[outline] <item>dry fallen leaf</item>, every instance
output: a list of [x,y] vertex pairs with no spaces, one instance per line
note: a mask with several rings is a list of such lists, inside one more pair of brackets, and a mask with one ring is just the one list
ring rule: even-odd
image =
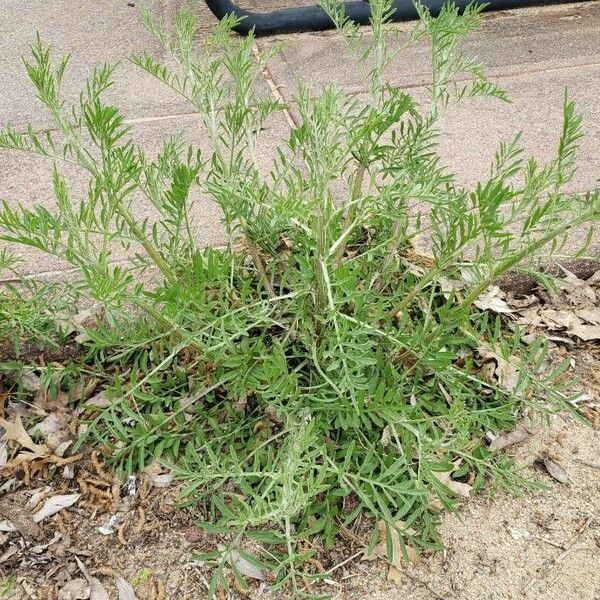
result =
[[562,309],[549,308],[538,311],[543,324],[550,330],[562,329],[567,329],[579,320],[571,309]]
[[535,307],[531,307],[524,310],[519,311],[519,315],[516,321],[521,325],[535,328],[545,326],[545,322],[540,313],[539,308]]
[[175,476],[171,473],[166,473],[162,474],[154,475],[150,477],[150,481],[153,487],[158,488],[168,488],[172,483]]
[[41,509],[34,513],[33,520],[38,523],[50,516],[51,516],[66,508],[71,506],[77,502],[81,496],[81,494],[71,494],[67,495],[57,495],[47,499]]
[[509,306],[514,309],[523,309],[531,307],[534,305],[539,303],[539,299],[534,295],[524,295],[516,296],[510,293],[506,297],[506,301]]
[[491,451],[501,450],[509,446],[517,444],[522,442],[528,438],[530,434],[524,427],[520,426],[512,431],[497,437],[490,443],[489,448]]
[[136,600],[136,597],[134,589],[128,581],[121,577],[118,577],[115,582],[118,594],[118,600]]
[[404,578],[403,578],[402,573],[398,568],[393,565],[390,565],[388,570],[387,579],[389,581],[398,587],[402,586],[404,582]]
[[82,578],[77,578],[66,583],[60,591],[58,595],[58,600],[87,600],[90,598],[91,590],[86,580]]
[[90,589],[90,593],[89,600],[111,600],[106,590],[100,581],[96,578],[90,575],[87,569],[80,559],[76,556],[74,556],[80,570],[86,579]]
[[24,390],[31,393],[35,393],[39,391],[42,387],[41,379],[33,372],[24,372],[21,378],[21,383]]
[[[597,288],[597,283],[600,278],[599,271],[587,280],[582,280],[565,268],[560,267],[563,276],[561,290],[550,295],[543,291],[535,305],[528,297],[521,301],[507,296],[507,304],[514,309],[518,323],[528,328],[530,334],[532,329],[539,328],[544,329],[548,332],[562,332],[566,335],[585,341],[600,340],[600,292]],[[549,338],[561,343],[573,343],[573,341],[555,335]]]
[[105,588],[98,578],[92,577],[89,579],[90,591],[90,600],[111,600]]
[[1,469],[6,466],[8,459],[8,454],[6,444],[5,442],[0,442],[0,469]]
[[448,472],[432,472],[432,475],[439,481],[457,495],[462,497],[469,498],[472,487],[471,485],[452,479],[451,475],[452,471]]
[[65,336],[68,336],[74,333],[79,334],[74,338],[79,344],[89,339],[85,331],[86,326],[90,327],[94,325],[96,321],[96,315],[94,311],[87,309],[85,309],[77,313],[73,314],[64,311],[60,312],[56,315],[57,322]]
[[15,418],[14,422],[10,422],[0,417],[0,427],[4,428],[4,433],[2,436],[2,441],[15,441],[21,446],[29,450],[35,455],[39,457],[46,457],[51,454],[50,449],[45,445],[39,445],[34,443],[23,427],[20,416],[18,414]]
[[31,513],[26,507],[24,500],[19,494],[12,494],[0,497],[0,517],[4,517],[5,521],[0,522],[0,531],[11,531],[18,530],[23,537],[33,539],[39,542],[44,539],[44,532],[34,519]]
[[[365,553],[364,560],[373,560],[375,556],[387,560],[390,566],[388,573],[388,580],[399,586],[402,584],[402,573],[404,566],[404,555],[402,551],[402,547],[400,535],[395,528],[389,527],[389,533],[392,541],[393,557],[391,562],[387,553],[386,532],[386,521],[380,520],[378,524],[378,541],[369,557]],[[420,558],[416,550],[411,546],[405,543],[404,546],[406,556],[411,563],[416,565],[420,563]],[[415,534],[414,530],[408,529],[403,521],[398,521],[395,525],[396,528],[410,535]]]
[[106,391],[102,390],[97,394],[90,398],[85,402],[85,405],[95,408],[99,408],[101,409],[110,407],[112,403],[106,396]]
[[231,559],[233,563],[239,572],[243,575],[259,581],[265,581],[265,577],[261,569],[257,567],[251,563],[236,551],[234,549],[231,554]]
[[600,339],[600,326],[596,325],[586,325],[581,323],[575,316],[573,320],[567,331],[569,334],[577,337],[585,341],[597,340]]
[[600,307],[594,307],[590,307],[580,308],[575,310],[575,315],[585,322],[595,325],[600,325]]
[[487,310],[501,314],[509,314],[514,312],[514,311],[503,298],[503,293],[498,286],[490,286],[487,291],[483,294],[474,302],[475,306],[482,310]]
[[518,359],[512,357],[508,360],[496,353],[490,350],[481,349],[480,353],[484,361],[489,362],[494,361],[496,366],[493,372],[497,378],[499,385],[508,391],[514,391],[518,384],[520,376],[518,367],[519,363]]
[[567,474],[558,464],[547,458],[543,458],[541,462],[550,476],[559,482],[565,485],[570,486],[571,482]]
[[69,440],[70,434],[68,430],[68,421],[65,414],[61,412],[51,412],[46,418],[39,422],[28,430],[29,435],[37,434],[41,435],[45,441],[48,448],[54,450]]

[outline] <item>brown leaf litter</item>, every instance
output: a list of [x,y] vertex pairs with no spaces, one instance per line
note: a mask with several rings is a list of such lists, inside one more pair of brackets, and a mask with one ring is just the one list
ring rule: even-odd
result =
[[582,279],[566,268],[558,266],[560,276],[554,280],[558,289],[551,293],[538,287],[528,290],[526,294],[512,291],[508,288],[494,285],[489,287],[475,302],[476,306],[482,310],[505,315],[516,322],[529,334],[538,334],[545,333],[550,340],[572,344],[573,339],[584,341],[600,340],[600,271],[596,271],[586,279]]

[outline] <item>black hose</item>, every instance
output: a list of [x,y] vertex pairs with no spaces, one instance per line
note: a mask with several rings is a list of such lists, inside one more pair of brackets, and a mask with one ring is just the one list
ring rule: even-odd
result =
[[[264,13],[248,11],[239,7],[231,0],[205,0],[207,5],[219,20],[230,13],[244,18],[234,30],[241,34],[247,34],[253,27],[256,35],[264,35],[278,33],[321,30],[330,29],[334,26],[326,12],[318,5],[282,9]],[[367,24],[369,20],[370,10],[368,2],[364,0],[355,0],[344,4],[346,13],[350,19],[360,24]],[[487,10],[500,10],[519,7],[556,3],[562,0],[488,0]],[[394,18],[395,22],[414,19],[418,17],[412,0],[396,0]],[[423,3],[435,17],[439,13],[446,0],[424,0]],[[457,7],[463,10],[473,0],[454,0]]]

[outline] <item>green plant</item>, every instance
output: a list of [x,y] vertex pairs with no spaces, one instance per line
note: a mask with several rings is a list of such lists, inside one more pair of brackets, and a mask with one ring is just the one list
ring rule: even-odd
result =
[[65,297],[63,289],[53,284],[41,284],[35,281],[21,277],[15,270],[18,261],[5,250],[0,250],[0,363],[21,357],[24,345],[33,346],[39,349],[46,347],[57,348],[64,337],[57,323],[56,315],[61,312],[67,315],[71,297]]
[[[489,178],[471,191],[458,186],[435,150],[438,117],[465,97],[484,95],[506,102],[505,92],[486,78],[482,66],[463,54],[460,43],[479,23],[480,8],[471,5],[462,15],[450,4],[435,19],[418,3],[421,18],[404,46],[428,38],[432,52],[432,82],[429,102],[421,106],[407,93],[385,81],[386,68],[398,49],[385,25],[393,10],[391,0],[372,0],[372,37],[347,20],[336,1],[323,2],[368,77],[368,98],[353,97],[332,84],[316,97],[300,85],[292,102],[298,119],[267,175],[259,164],[263,125],[286,107],[257,91],[262,68],[271,57],[255,51],[253,36],[241,39],[229,35],[235,19],[225,18],[211,35],[198,42],[193,16],[185,10],[177,16],[174,40],[144,12],[144,21],[177,67],[165,66],[146,53],[130,60],[185,98],[197,113],[211,149],[203,151],[179,137],[166,140],[158,157],[150,158],[132,140],[120,111],[102,100],[116,66],[97,67],[75,106],[66,108],[59,92],[68,59],[53,67],[49,51],[38,38],[25,65],[40,98],[52,115],[57,134],[20,133],[10,126],[0,134],[0,147],[37,153],[55,161],[53,180],[58,211],[4,205],[0,218],[0,238],[58,255],[80,269],[88,295],[103,306],[105,318],[88,332],[97,361],[116,366],[109,392],[115,400],[90,423],[87,436],[111,448],[119,468],[140,469],[151,456],[172,464],[185,485],[188,501],[204,509],[206,529],[236,533],[224,547],[202,557],[216,567],[211,589],[228,584],[225,567],[245,586],[235,559],[243,535],[260,542],[263,561],[277,574],[275,587],[290,586],[296,596],[303,595],[299,568],[311,555],[300,542],[315,535],[329,548],[340,526],[351,526],[361,514],[385,521],[389,553],[394,529],[416,551],[440,546],[436,530],[439,506],[455,508],[457,481],[479,489],[489,480],[514,491],[527,484],[508,460],[486,449],[483,434],[509,429],[523,411],[569,406],[568,398],[555,381],[566,365],[542,375],[547,349],[542,339],[523,348],[518,329],[511,332],[472,305],[491,283],[527,258],[527,270],[536,270],[536,260],[562,253],[570,230],[600,217],[600,194],[575,195],[563,191],[575,172],[581,120],[567,95],[556,159],[542,165],[523,157],[519,136],[499,148]],[[199,194],[218,203],[230,242],[221,251],[197,246],[193,198]],[[72,161],[90,175],[89,196],[75,205],[57,164]],[[118,244],[130,250],[133,258],[127,266],[112,266],[111,251]],[[155,217],[139,221],[131,205],[141,197],[153,208]],[[412,248],[415,238],[427,237],[432,255],[421,256]],[[500,377],[492,378],[483,363],[492,357]],[[145,284],[139,273],[152,268],[154,284]]]
[[5,598],[9,598],[13,592],[16,586],[16,576],[10,576],[3,579],[0,583],[0,597]]

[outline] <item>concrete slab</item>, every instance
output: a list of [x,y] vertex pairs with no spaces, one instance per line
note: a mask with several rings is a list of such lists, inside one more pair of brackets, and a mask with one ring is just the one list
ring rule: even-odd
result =
[[[583,141],[580,173],[572,189],[579,190],[592,188],[600,175],[600,153],[597,148],[600,137],[599,97],[600,91],[600,1],[487,14],[483,27],[466,43],[466,51],[480,58],[492,78],[506,88],[513,103],[508,106],[492,99],[472,99],[452,108],[441,121],[440,150],[448,165],[458,173],[460,182],[470,185],[489,173],[489,164],[500,141],[509,140],[519,131],[523,132],[526,151],[542,160],[551,158],[556,149],[561,122],[562,101],[565,87],[577,102],[584,119],[586,137]],[[281,55],[270,63],[270,73],[286,97],[290,98],[298,78],[315,93],[334,80],[345,90],[360,95],[366,91],[365,76],[356,66],[344,42],[335,33],[307,34],[284,36],[289,44]],[[399,57],[390,67],[388,76],[393,83],[407,89],[419,101],[426,101],[430,74],[430,54],[426,44],[420,44]],[[273,38],[258,41],[263,50],[273,43]],[[409,23],[399,24],[400,31],[408,31],[414,26]]]
[[[3,0],[0,23],[0,125],[10,121],[19,129],[29,122],[40,128],[50,126],[50,120],[36,96],[20,58],[27,55],[38,31],[44,43],[52,45],[55,59],[64,54],[71,54],[70,65],[64,79],[63,90],[66,101],[76,100],[86,78],[96,65],[121,61],[117,73],[115,86],[107,92],[107,99],[122,106],[128,118],[186,113],[191,109],[175,94],[125,60],[129,55],[146,49],[161,58],[163,52],[143,25],[139,13],[141,3],[111,0],[100,2],[88,2],[84,0],[54,0],[50,2],[38,2],[34,0]],[[144,3],[158,21],[168,26],[181,2],[177,0],[148,0]],[[208,25],[215,22],[207,8],[198,17]]]
[[[463,46],[467,54],[478,58],[486,67],[488,74],[494,78],[524,73],[532,73],[575,66],[583,66],[600,62],[600,2],[594,1],[584,3],[560,5],[549,7],[486,13],[482,28],[471,35]],[[297,80],[301,79],[314,92],[335,81],[348,92],[360,92],[365,90],[365,78],[369,68],[357,66],[351,56],[343,39],[335,32],[296,34],[259,39],[259,46],[264,48],[283,40],[287,45],[283,52],[271,61],[269,68],[274,79],[287,90],[293,90]],[[392,84],[405,88],[428,86],[431,80],[430,51],[427,43],[423,42],[403,52],[390,65],[387,76]],[[401,23],[393,26],[401,32],[401,43],[406,42],[408,33],[414,28],[414,23]]]
[[[20,203],[29,207],[41,205],[54,212],[55,204],[51,178],[52,163],[47,159],[17,152],[0,151],[0,199],[6,200],[13,205]],[[134,124],[132,138],[153,158],[161,148],[162,141],[173,135],[181,133],[190,142],[208,155],[210,147],[197,116],[188,115],[154,119]],[[221,221],[221,212],[216,204],[196,191],[193,199],[195,203],[192,212],[192,225],[199,245],[223,245],[227,240]],[[22,272],[28,275],[39,275],[47,272],[60,273],[69,267],[61,260],[47,255],[34,249],[15,244],[1,244],[23,259]],[[288,133],[288,126],[283,118],[274,118],[264,128],[257,152],[258,160],[266,176],[275,157],[274,149]],[[87,196],[88,179],[76,166],[62,163],[57,166],[67,181],[74,203]],[[146,198],[138,194],[133,197],[133,211],[138,219],[153,218],[157,216],[154,208]],[[128,254],[122,248],[116,248],[112,258],[116,263],[125,260]]]
[[446,162],[459,176],[459,181],[465,185],[472,185],[488,175],[491,161],[501,141],[510,141],[518,131],[523,131],[522,143],[527,154],[543,162],[555,157],[562,124],[563,92],[568,87],[570,97],[576,101],[579,110],[584,116],[583,128],[585,137],[581,140],[580,167],[575,179],[567,188],[572,191],[584,191],[596,187],[600,172],[600,114],[598,110],[600,83],[600,64],[580,67],[576,66],[553,71],[517,75],[500,79],[501,83],[507,89],[512,105],[486,98],[470,99],[452,108],[440,121],[440,151]]

